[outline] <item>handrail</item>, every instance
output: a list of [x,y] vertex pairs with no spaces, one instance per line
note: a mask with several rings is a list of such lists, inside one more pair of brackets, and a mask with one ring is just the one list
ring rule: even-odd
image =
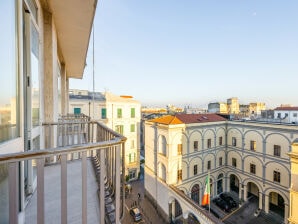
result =
[[65,146],[54,148],[38,150],[27,151],[0,155],[0,162],[13,162],[21,160],[29,159],[33,159],[43,157],[52,156],[58,154],[62,154],[60,155],[76,152],[88,151],[93,150],[110,147],[111,146],[117,145],[125,142],[126,139],[122,139],[116,138],[111,140],[93,143],[81,144],[79,145]]
[[211,221],[213,223],[222,224],[223,222],[215,217],[211,215],[203,209],[197,205],[188,197],[178,189],[172,185],[169,185],[170,189],[171,189],[185,200],[189,203],[190,203],[193,208],[204,215],[204,219],[207,221]]

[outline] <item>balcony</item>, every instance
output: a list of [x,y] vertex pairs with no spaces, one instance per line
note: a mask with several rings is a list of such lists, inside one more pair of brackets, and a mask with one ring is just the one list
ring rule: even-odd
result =
[[123,217],[124,195],[124,176],[122,172],[124,168],[124,146],[126,138],[100,123],[90,120],[86,115],[68,115],[60,118],[58,122],[43,124],[40,138],[46,149],[31,150],[19,153],[0,155],[0,165],[6,165],[8,172],[8,179],[9,223],[19,223],[21,214],[25,212],[23,219],[28,223],[45,223],[49,221],[53,223],[86,223],[95,220],[99,223],[119,223]]

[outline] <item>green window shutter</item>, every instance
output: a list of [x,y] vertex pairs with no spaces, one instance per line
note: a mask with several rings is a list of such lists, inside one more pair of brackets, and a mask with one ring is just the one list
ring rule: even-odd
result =
[[131,118],[135,118],[135,108],[131,108]]
[[81,108],[74,108],[74,114],[81,114]]
[[122,118],[122,109],[118,108],[117,111],[117,118]]
[[135,132],[135,124],[131,124],[130,130],[131,132]]
[[107,118],[106,115],[106,108],[102,108],[101,111],[101,117],[102,119],[106,119]]

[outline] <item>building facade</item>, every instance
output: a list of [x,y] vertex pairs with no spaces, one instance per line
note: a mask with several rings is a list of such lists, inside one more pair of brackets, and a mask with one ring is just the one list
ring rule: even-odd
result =
[[125,175],[127,176],[126,180],[132,180],[137,179],[140,171],[140,133],[141,111],[141,103],[129,96],[118,96],[108,92],[104,93],[95,92],[95,93],[84,90],[75,90],[73,89],[69,91],[69,113],[81,113],[89,115],[95,120],[103,123],[110,128],[123,135],[127,138],[125,145]]
[[275,119],[279,119],[281,122],[290,123],[298,123],[298,107],[278,107],[274,109],[274,117]]
[[[45,206],[45,193],[49,187],[45,186],[44,175],[46,155],[50,156],[55,154],[61,158],[61,176],[54,185],[61,187],[61,191],[54,192],[58,197],[58,206],[54,208],[58,215],[54,217],[50,217],[52,222],[68,223],[67,217],[82,215],[82,223],[87,223],[87,184],[86,175],[87,168],[86,156],[88,147],[98,146],[101,144],[94,143],[86,148],[82,148],[80,152],[85,159],[82,165],[82,176],[76,175],[77,179],[81,179],[82,196],[77,205],[82,208],[80,214],[73,211],[67,212],[67,190],[73,183],[67,181],[67,158],[65,153],[72,150],[72,154],[78,152],[76,147],[68,146],[62,154],[57,149],[58,144],[57,129],[49,129],[54,126],[56,127],[60,117],[68,113],[68,101],[69,79],[74,78],[82,78],[85,66],[90,36],[97,4],[97,0],[84,1],[62,0],[10,0],[1,2],[1,39],[0,66],[1,70],[0,124],[0,223],[24,223],[26,215],[25,209],[33,195],[37,192],[37,205],[35,213],[35,223],[44,223],[50,206]],[[117,155],[118,159],[114,163],[116,180],[115,205],[116,214],[114,218],[119,223],[120,181],[120,159]],[[97,212],[104,224],[105,213],[104,200],[102,200],[101,211]],[[102,142],[108,142],[112,147],[114,141],[106,141],[105,136],[114,136],[108,131],[100,133],[107,135],[102,137]],[[103,174],[101,185],[102,199],[104,193]],[[121,146],[116,145],[112,150],[120,151]],[[46,149],[52,148],[50,153]],[[61,216],[61,220],[57,220]]]
[[[291,151],[291,142],[298,137],[298,126],[286,125],[279,125],[267,123],[232,121],[227,121],[213,114],[203,115],[178,115],[170,117],[163,117],[147,121],[145,125],[145,130],[146,167],[150,175],[155,174],[160,182],[176,186],[200,205],[204,189],[204,183],[207,173],[210,173],[211,181],[211,198],[223,192],[228,192],[232,191],[238,195],[240,201],[246,201],[251,195],[258,199],[259,208],[267,212],[279,212],[286,223],[289,216],[289,192],[291,177],[290,161],[287,153]],[[145,187],[148,194],[155,200],[150,184],[146,182],[145,174]],[[157,203],[164,204],[160,197]]]
[[222,114],[228,113],[228,107],[226,103],[216,102],[214,103],[209,103],[208,106],[208,112],[211,113],[224,113]]

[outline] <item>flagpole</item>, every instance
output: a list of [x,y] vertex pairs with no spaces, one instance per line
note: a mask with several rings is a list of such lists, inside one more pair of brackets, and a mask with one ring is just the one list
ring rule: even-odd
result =
[[211,194],[210,183],[210,171],[208,171],[208,184],[209,186],[208,187],[210,191],[209,198],[209,214],[210,212],[210,206],[211,205],[210,201],[211,203],[210,198]]

